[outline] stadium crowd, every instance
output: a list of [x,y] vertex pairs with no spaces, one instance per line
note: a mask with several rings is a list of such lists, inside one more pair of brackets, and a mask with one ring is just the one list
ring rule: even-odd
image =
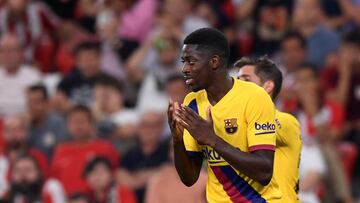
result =
[[186,35],[200,27],[215,27],[224,32],[231,46],[229,70],[235,78],[238,69],[233,68],[233,63],[244,56],[255,57],[266,55],[273,59],[283,72],[284,77],[283,86],[277,104],[280,110],[291,113],[298,118],[303,142],[300,167],[299,196],[303,203],[334,202],[352,203],[360,202],[360,159],[358,153],[360,146],[360,0],[109,0],[0,0],[0,202],[87,203],[123,202],[128,203],[148,203],[205,202],[205,192],[206,174],[205,170],[193,188],[186,188],[181,182],[172,163],[171,134],[165,117],[169,98],[181,102],[190,89],[185,85],[181,71],[182,65],[180,57],[182,42]]

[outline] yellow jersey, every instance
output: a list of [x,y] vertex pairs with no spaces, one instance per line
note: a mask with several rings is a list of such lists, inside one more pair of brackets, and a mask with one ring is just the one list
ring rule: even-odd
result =
[[[217,136],[221,137],[226,142],[244,152],[252,152],[258,150],[275,150],[276,141],[275,132],[276,128],[275,121],[275,107],[269,95],[261,88],[252,83],[238,80],[234,80],[234,84],[232,88],[216,105],[212,106],[208,100],[206,91],[202,90],[195,93],[189,93],[183,102],[206,120],[206,109],[211,105],[211,110],[214,130]],[[242,203],[254,202],[258,203],[267,202],[272,202],[281,198],[282,194],[274,177],[266,187],[248,177],[235,169],[218,154],[215,150],[208,146],[199,145],[195,139],[190,135],[188,131],[184,130],[183,136],[185,147],[189,156],[202,156],[207,160],[208,178],[206,188],[206,198],[209,203],[231,203],[229,202]]]
[[297,195],[298,191],[299,171],[299,166],[301,147],[301,138],[299,128],[299,124],[296,118],[289,114],[276,110],[275,116],[276,130],[276,151],[275,155],[274,164],[273,178],[275,178],[278,183],[283,195],[281,202],[288,203],[298,203],[300,202]]

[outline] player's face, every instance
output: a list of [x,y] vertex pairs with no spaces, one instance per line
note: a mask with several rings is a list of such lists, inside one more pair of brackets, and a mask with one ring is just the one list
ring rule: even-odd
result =
[[255,74],[255,66],[251,65],[246,65],[240,69],[238,73],[238,79],[245,81],[253,82],[254,83],[258,85],[258,86],[262,86],[262,85],[260,78]]
[[197,91],[207,88],[212,78],[212,71],[210,66],[209,65],[210,58],[209,58],[208,54],[204,53],[200,52],[202,51],[197,50],[197,45],[184,45],[182,51],[182,57],[183,65],[182,72],[184,75],[185,79],[185,83],[191,87],[192,91],[196,92]]

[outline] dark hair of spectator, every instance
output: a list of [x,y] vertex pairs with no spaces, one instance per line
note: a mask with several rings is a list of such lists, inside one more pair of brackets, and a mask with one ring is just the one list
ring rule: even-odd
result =
[[91,201],[90,200],[89,196],[83,193],[74,193],[70,195],[68,199],[69,199],[69,201],[85,200],[87,202]]
[[354,44],[354,45],[359,47],[360,49],[360,27],[359,27],[357,28],[356,28],[352,30],[345,34],[344,38],[343,39],[343,43],[349,43]]
[[255,73],[260,79],[263,84],[267,81],[273,81],[274,83],[274,89],[272,95],[272,99],[275,100],[280,92],[281,90],[282,85],[283,77],[281,72],[275,63],[266,56],[263,56],[258,59],[254,60],[246,57],[242,58],[236,62],[235,61],[234,67],[236,67],[240,69],[245,66],[248,65],[254,65],[255,67]]
[[282,40],[282,44],[286,41],[291,39],[295,39],[294,38],[298,40],[302,48],[302,49],[306,49],[307,47],[307,43],[305,39],[302,34],[296,31],[290,31],[286,33]]
[[222,59],[223,65],[226,66],[230,55],[230,50],[228,41],[222,32],[214,28],[201,28],[191,33],[185,38],[183,43],[185,44],[198,45],[198,49],[202,49],[201,50],[213,55],[219,55]]
[[32,156],[27,153],[19,153],[21,154],[17,155],[13,163],[13,167],[17,162],[24,160],[31,160],[35,166],[38,172],[40,180],[42,180],[42,175],[38,161]]
[[75,47],[74,51],[73,49],[73,54],[76,55],[80,52],[84,51],[88,51],[91,50],[97,52],[99,55],[100,53],[100,43],[96,41],[84,41],[80,43]]
[[124,90],[124,84],[120,81],[114,77],[107,75],[104,74],[104,75],[99,76],[96,81],[95,85],[105,86],[107,87],[111,87],[119,91],[119,92],[123,92]]
[[36,84],[34,85],[33,85],[29,87],[28,86],[28,91],[31,92],[41,92],[43,96],[44,99],[47,100],[49,96],[46,88],[43,84]]
[[71,107],[69,111],[67,113],[67,117],[69,117],[76,113],[82,113],[86,114],[87,118],[88,116],[89,121],[93,122],[94,120],[93,114],[92,114],[91,110],[87,106],[81,105],[76,105],[72,107]]
[[305,70],[310,70],[313,74],[314,77],[317,77],[318,75],[318,73],[315,65],[307,62],[305,63],[303,63],[298,70],[298,71]]
[[111,171],[112,169],[111,162],[106,158],[101,156],[97,156],[90,159],[90,160],[85,167],[85,168],[83,172],[83,176],[85,177],[95,169],[95,167],[99,165],[100,164],[104,165],[107,168]]

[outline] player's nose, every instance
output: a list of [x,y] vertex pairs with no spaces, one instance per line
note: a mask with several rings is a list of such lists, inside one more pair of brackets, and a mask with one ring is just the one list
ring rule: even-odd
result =
[[184,63],[182,67],[182,73],[185,75],[189,73],[190,71],[190,65],[188,63]]

